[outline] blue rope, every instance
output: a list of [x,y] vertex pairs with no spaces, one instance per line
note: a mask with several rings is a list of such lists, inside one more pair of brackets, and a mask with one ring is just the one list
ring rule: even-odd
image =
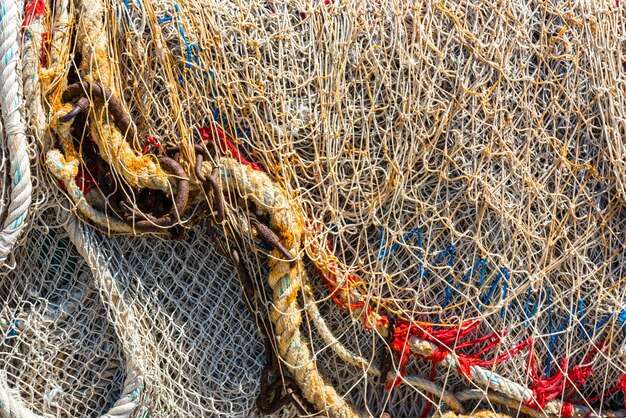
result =
[[546,287],[549,321],[549,342],[548,347],[549,351],[547,360],[546,365],[545,375],[546,377],[550,375],[551,363],[554,358],[553,349],[554,351],[554,345],[558,337],[562,334],[566,327],[569,323],[571,316],[569,312],[566,318],[561,325],[555,332],[554,327],[552,316],[551,291],[551,287]]
[[[584,301],[585,297],[578,299],[578,309],[580,317],[581,335],[585,341],[590,339],[592,335],[588,332],[585,320],[585,314]],[[592,327],[591,333],[594,334],[599,330],[613,317],[614,313],[610,313],[606,315]],[[618,322],[620,322],[619,317],[618,318]]]
[[482,302],[481,302],[481,298],[479,296],[479,306],[478,304],[479,310],[480,310],[482,306],[481,304],[488,304],[490,301],[492,297],[495,292],[495,290],[500,281],[503,276],[503,270],[507,270],[505,268],[501,268],[496,275],[490,288],[485,298],[483,298]]
[[[191,68],[192,62],[199,63],[199,59],[198,58],[199,54],[199,50],[197,44],[189,42],[183,27],[180,21],[180,8],[178,4],[174,4],[176,21],[177,27],[185,45],[186,49],[187,58],[185,66],[187,68]],[[194,56],[192,51],[195,51],[195,58]]]
[[[124,13],[126,22],[126,26],[128,26],[129,27],[131,22],[129,9],[130,3],[129,5],[129,0],[123,0],[124,7],[125,9]],[[134,0],[135,3],[141,7],[143,7],[142,4],[140,0]],[[118,11],[117,17],[119,21],[120,16]],[[122,24],[120,29],[124,30],[124,26]]]
[[381,226],[380,231],[379,249],[378,260],[382,260],[389,255],[414,235],[417,233],[421,235],[420,227],[415,228],[410,231],[400,239],[397,243],[393,244],[391,248],[387,250],[383,248],[386,242],[384,238],[384,234],[385,230],[384,226]]
[[484,259],[480,258],[469,271],[465,273],[460,283],[453,287],[451,286],[451,282],[447,281],[446,287],[444,295],[444,300],[441,306],[443,310],[446,308],[452,295],[452,288],[458,291],[460,288],[461,284],[466,283],[469,278],[478,267],[482,263]]

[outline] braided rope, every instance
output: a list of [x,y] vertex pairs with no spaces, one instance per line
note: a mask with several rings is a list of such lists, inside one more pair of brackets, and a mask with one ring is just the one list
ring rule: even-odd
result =
[[23,403],[19,397],[17,390],[9,388],[6,373],[0,371],[0,415],[4,418],[40,418],[40,416],[31,412]]
[[[96,119],[92,126],[91,132],[103,159],[108,163],[134,188],[145,188],[158,189],[168,193],[172,190],[168,177],[153,157],[138,154],[125,139],[125,132],[120,132],[114,125],[107,111],[107,103],[96,102],[93,106],[92,116]],[[103,0],[78,1],[77,45],[80,45],[83,58],[80,71],[84,81],[95,81],[110,89],[115,94],[116,90],[115,69],[115,64],[109,55],[109,37],[105,26],[106,8]]]
[[[24,31],[25,34],[22,46],[22,74],[24,95],[29,126],[38,141],[42,141],[44,137],[44,132],[46,125],[46,119],[41,99],[41,84],[39,74],[39,59],[41,52],[43,37],[45,30],[42,22],[44,17],[43,13],[31,16],[26,16]],[[27,0],[26,3],[31,4],[39,0]],[[49,149],[50,145],[45,143],[44,150]]]
[[78,174],[79,164],[79,159],[72,159],[69,161],[62,155],[60,151],[55,149],[48,152],[46,156],[46,164],[51,173],[64,184],[70,197],[78,211],[99,226],[105,229],[106,232],[132,233],[133,228],[125,223],[114,219],[95,209],[88,203],[82,191],[74,180]]
[[25,222],[31,202],[32,190],[30,166],[24,127],[21,110],[23,100],[21,75],[20,52],[18,37],[20,26],[20,5],[17,0],[5,0],[0,8],[0,100],[10,160],[12,187],[8,212],[3,228],[0,232],[0,263],[4,263],[22,232],[25,226]]
[[[115,307],[120,316],[119,320],[114,322],[121,336],[125,346],[127,376],[122,393],[117,401],[109,411],[99,418],[121,418],[128,417],[135,410],[139,403],[139,396],[144,388],[140,354],[136,354],[136,348],[140,345],[139,338],[135,330],[138,329],[137,320],[130,310],[123,308],[124,300],[115,278],[110,269],[105,255],[101,253],[95,241],[94,232],[72,215],[68,222],[64,225],[70,239],[91,269],[97,284],[102,294],[108,296],[107,303]],[[127,347],[130,343],[131,347]]]
[[[488,388],[498,393],[491,396],[494,401],[511,407],[517,408],[533,400],[533,393],[529,388],[505,378],[499,374],[476,365],[473,365],[469,367],[471,380],[485,388]],[[408,343],[412,353],[429,358],[436,351],[438,347],[432,343],[413,336]],[[541,412],[535,411],[539,416],[551,415],[554,416],[561,416],[564,403],[558,400],[552,400],[543,407]],[[440,363],[443,367],[450,368],[458,373],[460,363],[457,355],[453,352],[449,352],[448,354]],[[572,416],[576,418],[581,418],[589,415],[598,416],[602,416],[591,409],[584,406],[574,405],[573,408]],[[468,400],[464,397],[458,396],[459,401]]]

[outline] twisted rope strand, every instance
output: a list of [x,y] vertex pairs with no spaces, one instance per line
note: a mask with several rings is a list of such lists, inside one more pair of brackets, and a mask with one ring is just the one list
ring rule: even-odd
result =
[[20,57],[20,48],[18,42],[18,36],[21,25],[20,14],[21,3],[16,0],[5,0],[0,8],[0,100],[8,150],[10,158],[10,177],[12,181],[11,201],[8,208],[8,212],[3,228],[0,232],[0,263],[4,263],[24,229],[32,197],[31,171],[22,113],[23,102]]

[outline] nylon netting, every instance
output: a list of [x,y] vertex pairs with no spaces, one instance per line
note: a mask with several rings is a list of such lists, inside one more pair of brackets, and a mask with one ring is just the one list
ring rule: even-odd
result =
[[[301,415],[413,417],[477,412],[538,416],[622,416],[626,389],[625,216],[626,186],[623,139],[625,128],[624,8],[617,1],[458,1],[316,0],[298,1],[138,0],[7,0],[0,12],[0,83],[3,128],[0,256],[9,255],[0,278],[0,415],[9,417],[74,416],[137,417]],[[275,402],[285,392],[294,396],[281,407]]]

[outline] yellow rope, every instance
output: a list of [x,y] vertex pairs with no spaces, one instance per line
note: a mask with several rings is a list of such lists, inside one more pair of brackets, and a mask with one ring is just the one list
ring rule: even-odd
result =
[[[293,264],[283,260],[280,252],[276,249],[271,252],[270,269],[268,280],[273,292],[273,302],[270,312],[270,318],[274,325],[278,349],[281,359],[293,375],[304,396],[319,410],[333,417],[358,417],[352,406],[336,392],[332,386],[326,384],[318,371],[307,342],[300,330],[302,321],[301,310],[297,299],[300,291],[305,270],[299,256]],[[233,159],[223,158],[219,161],[220,175],[220,184],[223,189],[236,190],[246,199],[255,203],[259,212],[270,216],[270,226],[278,235],[283,246],[293,254],[299,254],[304,224],[300,209],[288,199],[284,190],[272,182],[266,174],[252,169]],[[209,174],[212,169],[211,163],[203,163],[203,173]]]

